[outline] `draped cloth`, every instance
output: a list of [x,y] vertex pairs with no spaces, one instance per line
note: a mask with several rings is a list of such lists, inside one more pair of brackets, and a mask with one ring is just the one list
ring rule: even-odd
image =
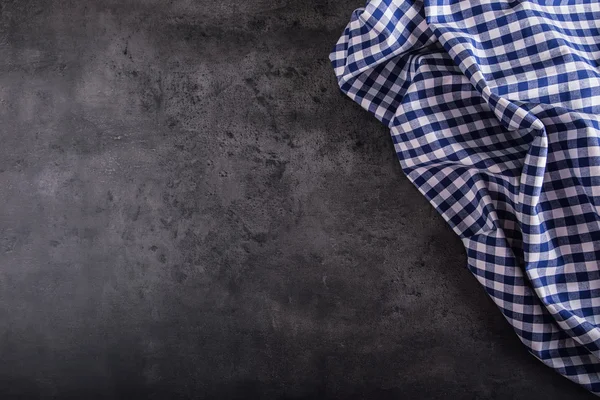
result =
[[600,393],[600,60],[600,1],[492,0],[470,1],[372,0],[355,12],[330,56],[341,90],[391,129],[393,142],[404,173],[461,238],[468,256],[468,268],[481,283],[530,352],[547,365],[596,394]]

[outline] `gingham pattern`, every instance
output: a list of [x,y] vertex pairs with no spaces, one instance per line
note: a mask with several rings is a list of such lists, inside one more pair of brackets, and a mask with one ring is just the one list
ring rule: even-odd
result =
[[468,256],[468,266],[503,313],[530,352],[554,370],[600,395],[600,214],[600,1],[464,1],[439,0],[435,1],[371,0],[365,8],[357,9],[330,57],[342,91],[390,127],[394,144],[404,172],[463,240]]

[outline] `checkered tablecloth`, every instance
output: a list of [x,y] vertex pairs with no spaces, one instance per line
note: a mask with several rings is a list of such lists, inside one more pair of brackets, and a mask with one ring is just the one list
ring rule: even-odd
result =
[[532,354],[563,375],[600,395],[600,140],[600,1],[530,1],[526,0],[436,1],[373,0],[356,10],[330,56],[341,90],[389,127],[403,171],[459,235],[467,251],[468,265]]

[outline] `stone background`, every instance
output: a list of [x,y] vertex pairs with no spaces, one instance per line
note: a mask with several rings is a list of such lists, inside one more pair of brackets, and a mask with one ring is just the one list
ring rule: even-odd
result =
[[527,354],[500,313],[467,270],[463,246],[401,172],[386,128],[338,92],[327,56],[355,8],[364,4],[361,0],[63,0],[1,0],[0,5],[0,351],[0,398],[249,399],[580,399],[592,397]]

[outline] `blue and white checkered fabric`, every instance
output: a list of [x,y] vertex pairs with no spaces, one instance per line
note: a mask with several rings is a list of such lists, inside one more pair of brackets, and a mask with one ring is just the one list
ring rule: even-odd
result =
[[504,314],[530,352],[559,373],[600,395],[600,2],[596,0],[566,1],[530,0],[433,1],[372,0],[363,8],[356,10],[330,57],[342,91],[389,126],[403,171],[461,237],[468,253],[468,266]]

